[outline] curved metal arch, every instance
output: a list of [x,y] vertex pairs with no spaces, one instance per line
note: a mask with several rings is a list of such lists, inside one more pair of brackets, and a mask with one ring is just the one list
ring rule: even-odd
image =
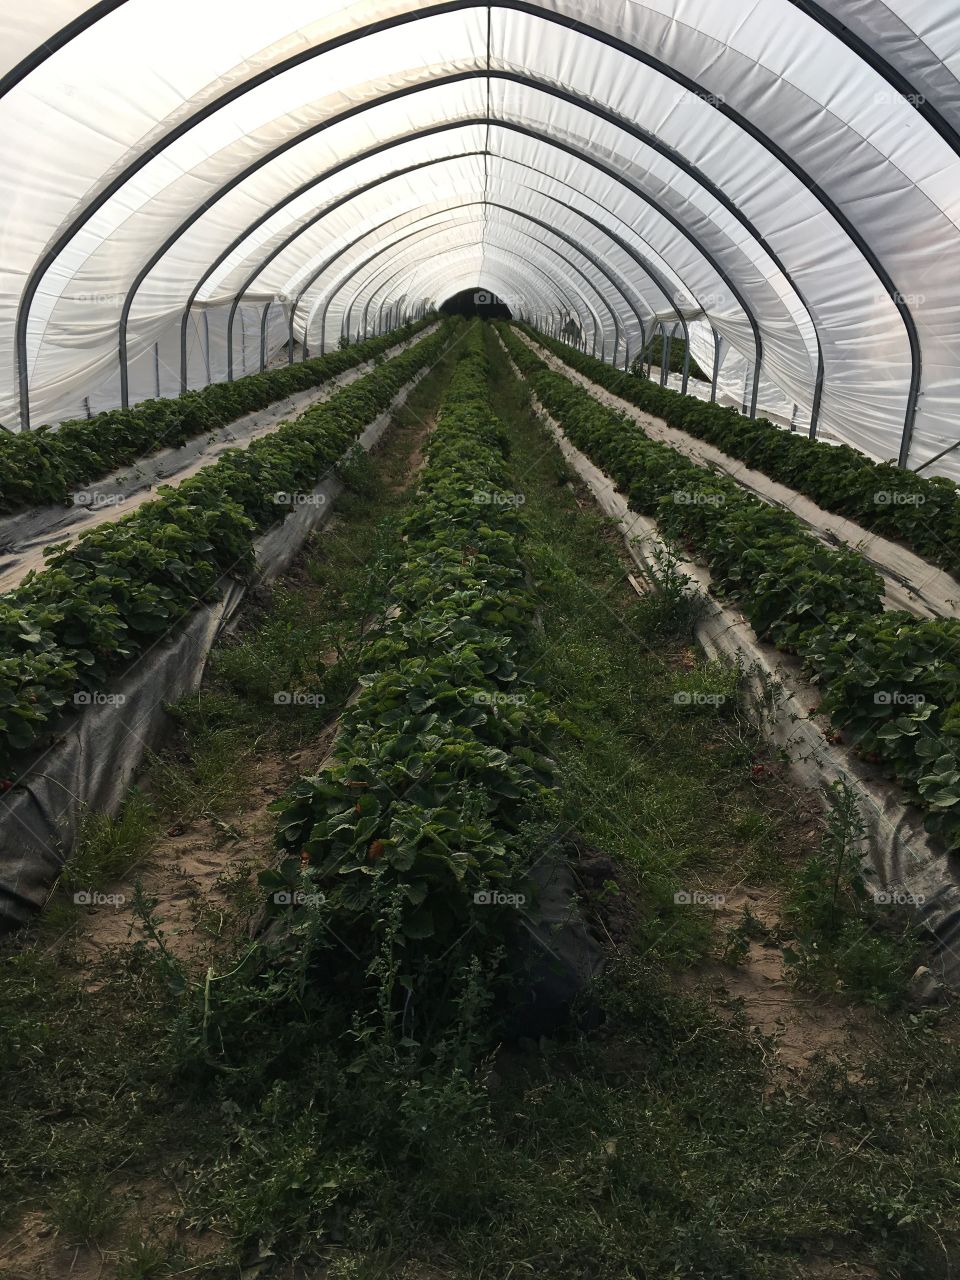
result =
[[[30,275],[18,309],[15,353],[22,425],[29,426],[29,379],[27,370],[26,343],[29,312],[43,276],[84,223],[145,164],[208,117],[261,84],[306,61],[376,33],[430,17],[482,6],[475,0],[444,0],[437,4],[409,11],[366,25],[305,50],[231,88],[170,131],[163,140],[134,159],[76,216],[39,260]],[[879,278],[904,322],[911,353],[912,371],[904,430],[905,436],[912,429],[921,379],[921,356],[919,337],[913,316],[882,263],[857,228],[833,200],[789,154],[736,109],[669,64],[600,28],[587,25],[583,20],[543,9],[529,0],[496,0],[496,7],[521,12],[587,36],[659,71],[735,123],[796,176],[840,225]]]
[[[390,274],[387,280],[378,284],[371,290],[371,294],[364,306],[362,323],[364,335],[366,335],[369,321],[369,310],[377,293],[382,289],[389,289],[399,277],[411,274],[419,269],[419,262],[412,263],[405,261],[398,269]],[[555,291],[541,294],[536,292],[532,294],[538,304],[547,305],[551,298],[560,305],[565,305],[557,292],[555,284],[548,279],[548,288]],[[379,304],[377,326],[374,332],[379,334],[383,310],[389,294],[385,292]],[[393,264],[392,261],[375,274],[380,275],[385,271],[389,272]],[[517,269],[517,278],[524,279],[524,271]],[[418,305],[426,307],[426,294]],[[531,268],[535,265],[530,262],[525,265]]]
[[[579,161],[590,165],[627,190],[644,204],[654,209],[682,235],[709,264],[737,302],[751,327],[755,345],[755,361],[750,416],[755,417],[758,394],[763,345],[758,323],[752,309],[725,269],[718,262],[711,251],[702,246],[694,233],[688,230],[672,212],[666,210],[638,186],[616,170],[570,144],[517,122],[498,119],[490,122],[492,126],[527,136],[572,156]],[[486,122],[483,117],[467,117],[457,122],[446,122],[418,131],[407,138],[420,137]],[[709,314],[699,301],[696,291],[684,283],[684,287],[697,302],[704,315]],[[267,264],[263,263],[256,273],[247,279],[245,288]],[[297,231],[289,237],[287,243],[292,243],[301,232]]]
[[[641,341],[645,343],[645,335],[646,329],[643,318],[638,308],[630,303],[623,285],[611,282],[627,303],[628,309],[633,315],[637,322],[641,333]],[[559,236],[574,247],[592,262],[595,267],[610,280],[610,276],[602,265],[594,261],[591,255],[579,245],[575,244],[570,238],[558,232],[551,225],[540,223],[553,233]],[[599,222],[572,206],[568,205],[552,196],[546,196],[552,201],[568,209],[576,215],[591,223],[604,234],[608,234],[607,229]],[[542,171],[518,161],[508,161],[536,173],[541,173]],[[517,212],[510,207],[501,205],[496,202],[484,202],[492,207],[503,208],[512,213]],[[369,303],[369,299],[363,311],[363,323],[365,328]],[[639,298],[643,298],[643,293],[631,284],[632,291]],[[628,249],[627,251],[632,260],[639,263],[638,257]],[[353,305],[354,297],[346,313],[349,317]],[[516,184],[526,190],[534,191],[534,189],[527,187],[523,184]],[[616,348],[619,344],[617,339],[613,358],[615,364],[616,356]],[[533,221],[540,221],[531,215],[526,215]],[[557,179],[561,186],[567,186],[561,180]],[[625,332],[624,334],[625,346],[628,346]],[[544,193],[536,192],[535,193],[543,197]],[[617,241],[614,236],[610,235],[610,239]],[[506,162],[505,157],[500,158]],[[361,288],[367,287],[364,284]]]
[[[677,165],[709,190],[758,241],[790,284],[807,313],[813,329],[818,353],[818,363],[814,391],[811,435],[815,430],[823,384],[823,357],[819,331],[812,310],[776,253],[771,250],[755,227],[709,179],[697,176],[699,172],[666,146],[615,114],[566,91],[515,73],[491,71],[489,76],[532,87],[549,95],[555,96],[599,117],[675,161]],[[449,122],[380,144],[355,157],[342,162],[297,188],[255,220],[218,257],[198,283],[188,302],[181,320],[181,388],[185,389],[185,375],[188,314],[203,283],[236,248],[279,210],[308,190],[356,163],[409,141],[451,128],[458,128],[487,123],[504,124],[484,117],[475,117],[456,122]],[[306,131],[293,141],[289,140],[254,164],[221,189],[213,199],[194,213],[172,233],[139,274],[126,297],[121,320],[121,402],[125,404],[125,341],[126,327],[135,294],[141,284],[169,249],[220,197],[299,141],[303,141],[355,114],[355,107]],[[750,321],[757,347],[757,386],[758,390],[762,345],[753,313],[727,276],[721,274],[713,257],[702,246],[697,236],[665,211],[652,197],[631,186],[633,194],[656,209],[684,235],[711,264],[728,286]],[[392,92],[359,108],[364,110],[401,96],[469,79],[489,78],[487,72],[479,70],[439,78]],[[255,278],[300,235],[346,201],[341,200],[328,207],[288,236],[247,280],[240,290],[244,293]],[[398,176],[398,172],[384,176],[386,180]],[[755,395],[751,415],[755,413]]]
[[[498,202],[486,200],[476,202],[483,208],[496,208],[538,226],[544,231],[560,240],[587,260],[608,282],[615,294],[619,294],[625,304],[628,314],[633,314],[642,329],[643,323],[635,305],[630,301],[624,287],[590,251],[578,244],[569,236],[553,227],[548,223],[525,211],[517,210]],[[603,298],[613,321],[615,336],[615,350],[618,345],[621,327],[615,312],[595,284],[591,280],[591,286],[599,297]]]
[[[599,320],[586,298],[575,293],[571,294],[532,259],[521,259],[527,267],[543,277],[547,285],[547,297],[554,296],[559,306],[577,315],[583,326],[585,310],[595,330],[599,332]],[[417,265],[405,261],[397,274],[414,271]],[[384,268],[388,271],[399,256],[395,254]],[[442,257],[456,251],[457,245],[443,251]],[[395,241],[390,245],[383,245],[381,251],[385,252],[396,245]],[[499,245],[490,245],[498,251],[510,252]],[[380,317],[387,300],[385,296],[380,305]],[[578,295],[583,307],[583,312],[577,304]],[[378,333],[380,330],[380,321],[378,317]],[[570,284],[564,276],[565,284]]]
[[[517,254],[513,251],[495,243],[488,246],[494,253],[503,253],[513,257],[518,257],[523,269],[532,269],[544,277],[547,287],[546,301],[552,293],[558,304],[558,314],[565,310],[570,314],[576,314],[582,325],[583,316],[575,304],[557,284],[538,264]],[[402,270],[409,273],[417,270],[420,262],[404,263]],[[596,317],[591,309],[582,298],[593,323],[597,324]],[[439,256],[445,257],[458,251],[455,245]],[[386,298],[380,304],[381,315]],[[522,269],[517,272],[522,276]]]
[[88,29],[122,5],[126,0],[100,0],[69,23],[49,36],[35,49],[0,78],[0,97],[4,96],[54,54]]
[[[379,146],[379,150],[422,137],[466,127],[486,124],[519,133],[563,151],[582,162],[590,164],[627,190],[643,203],[654,209],[682,235],[708,263],[736,300],[751,327],[755,346],[755,364],[750,416],[755,417],[763,349],[761,333],[752,309],[730,276],[713,255],[679,219],[648,194],[613,168],[566,142],[516,122],[477,116],[439,123]],[[323,122],[284,144],[252,165],[218,193],[217,198],[284,151],[361,109],[356,106],[343,115]],[[124,307],[124,315],[128,316],[133,294],[141,282],[180,235],[207,210],[205,205],[177,229],[153,256],[135,281]],[[362,109],[366,110],[390,100],[467,78],[476,78],[476,73],[470,72],[406,87],[364,105]],[[270,262],[312,224],[307,224],[291,234],[247,281],[252,281]],[[367,151],[336,167],[338,171],[369,157],[374,151]],[[125,336],[121,340],[121,387],[124,382]],[[125,335],[125,320],[121,318],[121,334]],[[691,296],[696,297],[695,291],[689,290]]]
[[[623,297],[628,312],[633,314],[643,329],[643,322],[636,308],[630,301],[623,289],[598,260],[563,233],[529,214],[523,214],[504,205],[496,204],[494,206],[523,217],[538,224],[546,231],[555,235],[585,257],[607,280],[613,289]],[[249,275],[232,299],[227,328],[228,380],[232,380],[233,327],[235,315],[243,296],[252,282],[267,266],[269,262],[263,262],[254,275]],[[343,247],[336,256],[341,256],[362,239],[403,215],[393,213],[389,218],[385,219],[356,238]],[[302,298],[310,286],[299,294],[290,313],[289,322],[292,334],[297,309]],[[615,332],[619,335],[620,327],[618,320],[614,317]],[[447,208],[466,208],[467,203]],[[299,233],[302,234],[309,228],[304,226]],[[590,286],[601,296],[595,285]],[[438,160],[431,163],[442,162]]]
[[[576,304],[577,295],[570,296],[539,264],[497,243],[492,243],[488,247],[492,252],[518,258],[523,268],[517,272],[521,277],[524,270],[531,270],[543,277],[546,283],[545,300],[552,296],[558,304],[558,311],[565,310],[571,314],[576,314],[583,328],[584,315]],[[594,326],[598,327],[598,318],[582,296],[581,301]],[[403,262],[401,270],[409,273],[418,270],[419,262]],[[451,246],[438,255],[442,258],[461,251],[464,246]],[[380,315],[386,302],[385,297],[380,304]],[[395,254],[387,268],[397,259]]]
[[[361,270],[378,257],[396,247],[399,241],[395,241],[390,244],[380,246],[358,265],[342,280],[334,287],[323,303],[321,319],[321,338],[323,338],[326,316],[333,298]],[[576,305],[576,300],[578,296],[594,327],[594,349],[597,335],[602,332],[599,317],[584,294],[574,292],[572,304],[565,290],[560,290],[559,286],[555,286],[569,310],[575,311],[582,320],[582,313]],[[610,311],[610,305],[590,282],[587,276],[567,260],[563,254],[552,246],[544,246],[575,275],[579,275],[596,293],[602,304]],[[488,247],[517,258],[535,268],[547,281],[551,278],[539,264],[494,241]],[[450,246],[446,253],[456,252],[459,246]],[[468,220],[458,225],[468,225],[475,220]],[[426,234],[427,229],[422,229],[417,234]],[[394,255],[390,262],[395,261],[398,255]],[[410,236],[402,239],[414,238]],[[476,243],[485,243],[481,240]],[[415,262],[411,267],[415,267]]]
[[[320,324],[321,336],[321,355],[324,351],[326,316],[333,298],[357,273],[377,257],[414,235],[443,229],[431,227],[417,230],[382,245],[352,268],[349,273],[324,300]],[[555,255],[575,276],[579,276],[589,288],[595,293],[609,313],[615,328],[619,328],[610,304],[585,273],[552,245],[542,242],[537,243]],[[299,303],[329,264],[329,260],[313,274],[298,295],[291,312],[292,324]],[[590,312],[598,333],[602,333],[598,318],[594,314],[585,296],[581,294],[582,301]],[[484,207],[484,201],[469,201],[457,208]],[[305,329],[304,348],[306,352],[309,338]],[[530,216],[512,210],[520,219]],[[334,257],[333,261],[342,256],[342,251]],[[468,225],[469,219],[467,223],[454,225]]]
[[[243,242],[280,209],[310,189],[324,182],[364,159],[371,158],[401,143],[392,140],[368,150],[359,158],[350,158],[334,166],[303,184],[247,227],[208,267],[189,295],[181,318],[180,335],[180,375],[181,393],[187,389],[187,344],[189,317],[199,291],[215,272]],[[396,178],[440,162],[432,159],[394,170],[359,186],[329,204],[300,228],[301,234],[344,205],[368,191]],[[292,241],[288,239],[263,261],[257,271],[258,276]],[[486,154],[480,149],[458,153],[458,158]],[[246,279],[238,295],[246,292],[257,275],[252,275]]]
[[[810,435],[815,436],[823,390],[824,366],[822,342],[814,310],[779,255],[755,224],[717,184],[679,152],[642,127],[567,89],[539,81],[534,77],[497,69],[468,73],[475,78],[498,79],[523,85],[557,98],[600,118],[660,154],[710,194],[748,233],[760,246],[784,277],[806,313],[812,328],[817,349],[817,364],[814,381]],[[204,282],[231,253],[272,216],[306,191],[348,166],[347,162],[318,178],[311,179],[287,195],[246,228],[214,262],[198,284],[187,305],[188,312]],[[186,325],[184,321],[181,339],[181,358],[184,343]],[[427,83],[434,85],[445,83],[445,77]],[[368,157],[378,152],[376,148],[364,154]],[[384,180],[389,180],[397,174],[388,174]]]
[[[547,233],[555,236],[581,255],[607,280],[611,287],[624,301],[628,314],[632,314],[642,329],[643,321],[636,306],[630,301],[623,283],[619,282],[590,251],[575,242],[571,237],[531,214],[525,211],[515,210],[509,206],[485,199],[482,203],[482,208],[496,208],[540,226]],[[614,361],[621,334],[621,326],[615,312],[610,307],[610,312],[614,326]],[[345,318],[349,320],[353,304],[353,300],[345,312]],[[603,296],[592,281],[592,286],[599,296]]]
[[919,91],[911,80],[891,63],[877,50],[859,36],[840,19],[814,0],[787,0],[796,8],[842,43],[890,84],[924,119],[955,153],[960,154],[960,134],[945,116]]
[[[435,127],[380,144],[358,156],[337,165],[303,185],[244,230],[213,262],[189,295],[181,320],[180,331],[180,377],[181,393],[187,389],[188,372],[187,347],[189,316],[199,291],[214,272],[246,238],[288,202],[354,164],[390,149],[448,129],[473,127],[460,121],[444,123]],[[372,188],[416,170],[457,159],[486,153],[479,151],[466,151],[435,158],[398,169],[362,185],[327,205],[288,236],[268,254],[246,278],[235,296],[240,298],[263,271],[294,242],[329,214]],[[561,179],[554,178],[545,171],[524,165],[565,186]],[[521,164],[507,157],[498,157],[505,162]],[[604,208],[601,202],[593,200],[599,207]],[[236,308],[235,304],[231,311],[231,318]]]
[[[308,280],[298,294],[288,316],[289,348],[289,363],[293,363],[294,333],[295,315],[301,301],[321,274],[341,257],[347,251],[360,241],[394,220],[399,215],[393,214],[375,227],[368,229],[346,245],[341,247],[338,251],[327,258]],[[304,340],[304,353],[308,346],[306,330]],[[395,240],[390,244],[396,244]],[[303,359],[308,357],[304,354]]]
[[[812,424],[815,429],[822,394],[823,374],[822,344],[812,310],[777,254],[771,250],[757,228],[706,176],[653,136],[614,113],[559,87],[544,84],[533,77],[505,71],[477,69],[458,73],[394,90],[366,103],[355,105],[286,141],[226,182],[211,199],[198,206],[171,234],[155,252],[138,274],[125,297],[120,320],[120,363],[121,403],[125,408],[129,401],[126,335],[130,312],[139,287],[177,240],[220,199],[264,166],[293,147],[366,110],[429,89],[473,79],[499,79],[529,87],[567,102],[603,120],[667,157],[713,195],[759,243],[790,284],[812,323],[818,353],[818,365],[814,391]],[[762,341],[753,313],[727,276],[722,276],[752,323],[756,348],[756,374],[750,416],[755,416],[762,352]],[[287,203],[324,179],[320,178],[302,185],[250,225],[245,234],[250,234]],[[666,217],[715,265],[692,231],[682,225],[649,195],[640,196]],[[349,167],[354,160],[341,163],[325,177]],[[181,324],[181,386],[185,337]],[[474,119],[471,123],[494,123],[487,117]],[[239,243],[235,240],[224,256],[228,256]]]

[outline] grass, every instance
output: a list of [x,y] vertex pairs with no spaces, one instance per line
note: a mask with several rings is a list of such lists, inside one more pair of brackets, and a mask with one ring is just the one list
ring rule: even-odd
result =
[[766,754],[757,729],[740,714],[737,696],[739,670],[704,661],[691,642],[693,614],[681,591],[639,599],[629,584],[620,534],[579,496],[530,408],[522,384],[512,377],[501,348],[491,345],[494,408],[511,427],[514,472],[529,533],[529,566],[538,594],[545,637],[539,666],[553,707],[571,727],[561,757],[564,782],[562,818],[591,844],[643,870],[643,949],[664,964],[688,963],[710,951],[712,931],[708,913],[673,901],[676,893],[747,880],[784,880],[804,849],[796,843],[797,810],[776,784],[757,785],[751,766]]
[[[822,852],[824,872],[798,892],[811,845],[797,841],[794,796],[783,778],[753,768],[765,755],[756,732],[735,709],[736,672],[703,662],[689,643],[690,616],[678,608],[637,599],[627,582],[617,534],[591,511],[528,410],[523,394],[494,350],[493,397],[513,439],[512,464],[528,524],[527,555],[544,627],[538,667],[565,727],[557,817],[633,873],[631,936],[612,955],[602,991],[607,1022],[592,1036],[495,1047],[483,1038],[484,976],[475,974],[460,1035],[433,1046],[417,1068],[383,1042],[346,1033],[332,997],[330,1024],[300,1025],[295,1003],[277,1010],[270,993],[251,984],[234,1027],[248,1049],[242,1071],[210,1072],[196,1048],[199,986],[149,946],[119,949],[91,976],[67,942],[55,949],[23,946],[6,956],[0,988],[0,1083],[7,1105],[0,1212],[12,1228],[25,1208],[40,1207],[63,1241],[98,1240],[109,1277],[329,1277],[333,1280],[513,1280],[522,1275],[609,1280],[675,1276],[754,1280],[877,1275],[912,1280],[947,1277],[960,1254],[958,1065],[947,1011],[872,1017],[872,1035],[846,1059],[813,1063],[800,1082],[776,1069],[771,1047],[738,1008],[689,980],[719,946],[735,961],[761,926],[745,915],[736,940],[715,938],[709,913],[673,902],[677,887],[724,885],[743,878],[774,887],[813,918],[831,903],[823,933],[837,921],[829,828]],[[411,438],[397,434],[376,464],[368,499],[343,508],[340,532],[302,561],[314,565],[272,595],[217,664],[196,710],[184,711],[171,768],[198,775],[214,757],[213,719],[238,729],[220,761],[237,769],[255,741],[295,746],[324,721],[284,717],[257,684],[260,658],[305,689],[336,639],[343,662],[377,593],[359,594],[364,565],[372,564],[403,498],[397,487]],[[316,606],[297,645],[285,590]],[[249,878],[237,868],[224,879],[239,912],[249,911]],[[200,1231],[213,1228],[216,1249],[190,1251]],[[218,812],[215,763],[202,783]]]

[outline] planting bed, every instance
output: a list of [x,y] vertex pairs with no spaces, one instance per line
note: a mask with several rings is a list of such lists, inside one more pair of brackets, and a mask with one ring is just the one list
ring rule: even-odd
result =
[[576,446],[613,478],[638,513],[655,516],[664,533],[708,563],[716,589],[738,603],[759,638],[798,655],[824,692],[823,706],[838,729],[852,732],[861,751],[887,768],[927,812],[927,827],[950,850],[960,847],[960,740],[955,723],[960,694],[960,622],[954,619],[919,620],[907,614],[882,612],[880,577],[855,552],[825,547],[791,514],[765,506],[729,479],[709,473],[667,446],[650,440],[636,425],[601,405],[585,390],[548,368],[526,343],[505,328],[501,330],[511,353],[541,402]]
[[[738,671],[696,654],[682,596],[635,592],[622,548],[542,431],[492,334],[472,332],[415,391],[404,430],[427,442],[425,468],[386,492],[358,471],[346,504],[273,596],[261,598],[235,639],[219,647],[210,680],[177,710],[177,742],[148,768],[122,819],[87,830],[75,883],[127,898],[120,907],[54,905],[20,946],[0,995],[0,1014],[21,1062],[0,1053],[0,1080],[10,1107],[0,1258],[15,1276],[99,1272],[107,1280],[139,1275],[327,1274],[507,1278],[522,1257],[546,1277],[693,1274],[808,1280],[829,1265],[907,1276],[914,1260],[928,1271],[955,1230],[954,1148],[941,1097],[955,1085],[949,1008],[902,1012],[919,945],[891,914],[859,896],[838,813],[823,823],[738,708]],[[603,1024],[584,1037],[568,1024],[542,1039],[533,1020],[511,1028],[517,930],[537,923],[527,872],[560,831],[583,909],[602,942],[608,975],[594,994]],[[406,440],[407,470],[418,468],[419,446]],[[279,707],[278,687],[308,695]]]
[[[386,411],[451,338],[441,329],[330,399],[243,451],[235,451],[123,520],[91,532],[53,558],[49,568],[3,599],[10,656],[1,669],[7,688],[0,749],[8,777],[0,817],[4,843],[2,921],[7,929],[40,904],[74,838],[84,807],[112,808],[144,751],[163,725],[163,702],[183,695],[201,677],[207,652],[224,621],[235,611],[254,572],[271,577],[288,560],[314,524],[323,519],[337,491],[333,468],[369,426],[368,447],[387,423]],[[299,495],[302,501],[277,507],[274,494]],[[96,751],[96,740],[105,735],[110,749]]]

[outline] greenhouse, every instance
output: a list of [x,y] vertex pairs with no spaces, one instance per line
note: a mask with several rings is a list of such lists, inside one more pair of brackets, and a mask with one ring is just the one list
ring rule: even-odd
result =
[[960,1266],[960,14],[945,0],[373,0],[7,2],[0,20],[0,1060],[8,1122],[0,1162],[0,1274],[13,1280],[383,1280],[944,1279]]

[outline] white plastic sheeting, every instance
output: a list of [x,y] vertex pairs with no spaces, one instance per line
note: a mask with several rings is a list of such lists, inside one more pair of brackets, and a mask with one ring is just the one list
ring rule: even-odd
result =
[[[61,0],[7,0],[0,21],[0,361],[0,423],[18,428],[258,368],[294,341],[314,352],[472,286],[498,293],[541,324],[572,319],[598,354],[624,361],[659,320],[687,319],[722,337],[721,392],[739,398],[759,367],[760,404],[879,456],[919,467],[957,442],[960,387],[960,21],[950,0],[508,0],[504,3],[278,0],[266,5],[109,0],[93,6]],[[960,478],[960,450],[929,467]]]

